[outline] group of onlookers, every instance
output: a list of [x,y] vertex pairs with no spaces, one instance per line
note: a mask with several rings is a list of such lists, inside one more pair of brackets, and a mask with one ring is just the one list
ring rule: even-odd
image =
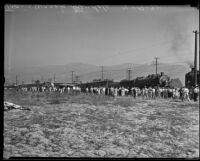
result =
[[68,86],[69,87],[57,86],[52,86],[48,87],[42,86],[38,87],[35,86],[31,87],[24,87],[20,88],[21,91],[25,91],[25,92],[29,91],[34,92],[53,92],[66,93],[70,94],[75,93],[79,93],[81,92],[81,88],[77,86],[70,87]]
[[196,102],[198,98],[199,88],[198,86],[191,88],[184,87],[180,88],[159,87],[146,87],[146,86],[143,88],[133,87],[129,88],[119,87],[108,87],[110,88],[102,87],[87,87],[81,92],[85,92],[87,94],[99,94],[114,96],[125,96],[130,95],[134,97],[134,98],[141,97],[145,99],[165,98],[170,98],[177,99],[186,100],[190,101],[192,99]]
[[123,87],[107,87],[103,86],[99,87],[92,87],[94,86],[87,87],[71,86],[66,87],[60,86],[54,86],[54,84],[53,84],[49,86],[45,86],[35,87],[37,86],[29,87],[24,87],[20,88],[21,91],[42,92],[55,92],[71,94],[84,94],[84,93],[88,95],[100,95],[115,96],[113,97],[120,96],[133,96],[134,98],[141,97],[144,99],[166,98],[169,98],[178,99],[190,101],[191,100],[198,101],[199,87],[197,86],[190,88],[184,87],[180,88],[160,87],[146,87],[146,86],[142,88],[136,87],[132,87],[126,88],[122,86]]

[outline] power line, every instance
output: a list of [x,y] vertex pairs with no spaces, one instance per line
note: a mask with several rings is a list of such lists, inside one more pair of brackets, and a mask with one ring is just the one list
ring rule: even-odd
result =
[[[107,71],[104,70],[103,72],[105,73],[105,72],[109,73],[107,72],[116,71],[121,71],[126,70],[126,68],[122,68],[120,69],[111,69]],[[79,75],[81,77],[83,77],[90,74],[96,73],[96,74],[100,72],[98,71],[93,71],[91,72]]]
[[[103,66],[103,79],[105,77],[105,73],[113,72],[124,71],[122,70],[127,70],[127,68],[115,69],[109,69],[105,70],[105,66]],[[93,74],[97,74],[100,72],[98,71],[94,71],[90,72],[79,75],[79,77],[87,77],[87,75]],[[179,63],[183,64],[187,64],[186,61],[177,61],[175,62],[170,62],[173,64]],[[160,59],[160,57],[158,58],[157,56],[155,59],[157,58],[157,70],[154,72],[158,73],[158,65],[161,65],[161,63],[162,62],[158,63],[158,59]],[[156,65],[156,61],[155,64],[152,65]],[[101,73],[101,78],[102,76],[102,75]],[[145,64],[140,64],[143,65]],[[102,74],[102,71],[101,69],[101,71]],[[100,67],[102,68],[102,66]]]

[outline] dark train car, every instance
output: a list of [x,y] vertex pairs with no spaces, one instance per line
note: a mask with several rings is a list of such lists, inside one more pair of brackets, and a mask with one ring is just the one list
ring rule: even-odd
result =
[[24,87],[28,89],[28,90],[32,87],[39,87],[40,85],[41,84],[37,84],[33,83],[34,84],[23,84],[18,86],[19,90],[20,89]]
[[[191,71],[185,74],[185,86],[189,88],[193,87],[194,85],[194,68],[191,68]],[[200,81],[200,77],[199,79],[200,75],[199,71],[197,71],[197,83],[198,85]]]
[[131,86],[133,86],[133,82],[130,80],[124,80],[126,79],[122,80],[121,79],[120,83],[119,83],[121,87],[128,88]]
[[82,88],[93,87],[100,87],[105,86],[103,87],[112,86],[110,85],[114,83],[113,80],[106,79],[104,80],[94,80],[91,82],[84,83],[80,84],[81,89]]
[[113,88],[118,87],[116,88],[120,87],[120,82],[110,82],[108,85],[108,87],[115,87]]
[[59,88],[68,87],[72,88],[74,86],[80,86],[78,84],[72,83],[54,83],[54,86]]
[[13,85],[4,85],[4,89],[17,89],[18,87],[19,86]]

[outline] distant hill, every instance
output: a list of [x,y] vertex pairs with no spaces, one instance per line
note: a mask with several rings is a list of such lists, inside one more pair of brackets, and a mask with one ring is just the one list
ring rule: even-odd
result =
[[[26,83],[33,81],[31,80],[37,80],[46,81],[50,79],[54,80],[53,79],[55,73],[56,82],[71,82],[72,75],[71,71],[75,71],[73,73],[74,77],[74,81],[76,75],[80,76],[80,80],[83,82],[91,81],[94,79],[100,79],[102,75],[102,71],[101,73],[102,68],[99,66],[94,65],[90,64],[76,63],[70,63],[66,65],[51,65],[47,66],[35,67],[17,68],[8,70],[6,69],[4,70],[4,74],[5,78],[11,82],[15,82],[16,78],[16,75],[18,75],[18,82],[21,84],[23,80],[25,84]],[[103,74],[104,78],[113,79],[116,81],[119,81],[127,78],[127,74],[126,72],[127,68],[131,67],[132,69],[131,78],[133,79],[140,76],[146,76],[150,74],[154,74],[155,72],[155,66],[146,64],[135,64],[128,63],[124,64],[109,66],[104,66],[103,69]],[[158,69],[158,73],[163,72],[168,75],[172,78],[174,79],[179,78],[184,86],[185,78],[185,74],[190,70],[189,66],[180,65],[172,64],[159,64]]]

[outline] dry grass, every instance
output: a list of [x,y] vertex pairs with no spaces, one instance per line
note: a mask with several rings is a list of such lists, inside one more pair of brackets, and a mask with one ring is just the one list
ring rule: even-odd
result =
[[54,94],[39,94],[34,95],[30,93],[24,94],[5,91],[4,99],[20,105],[29,106],[32,111],[27,111],[13,110],[4,112],[4,157],[7,158],[12,156],[35,157],[41,156],[50,157],[130,157],[171,158],[190,158],[199,157],[199,110],[198,103],[190,102],[180,102],[172,100],[150,100],[134,99],[130,97],[121,98],[117,98],[102,96],[93,96],[81,95],[73,96]]

